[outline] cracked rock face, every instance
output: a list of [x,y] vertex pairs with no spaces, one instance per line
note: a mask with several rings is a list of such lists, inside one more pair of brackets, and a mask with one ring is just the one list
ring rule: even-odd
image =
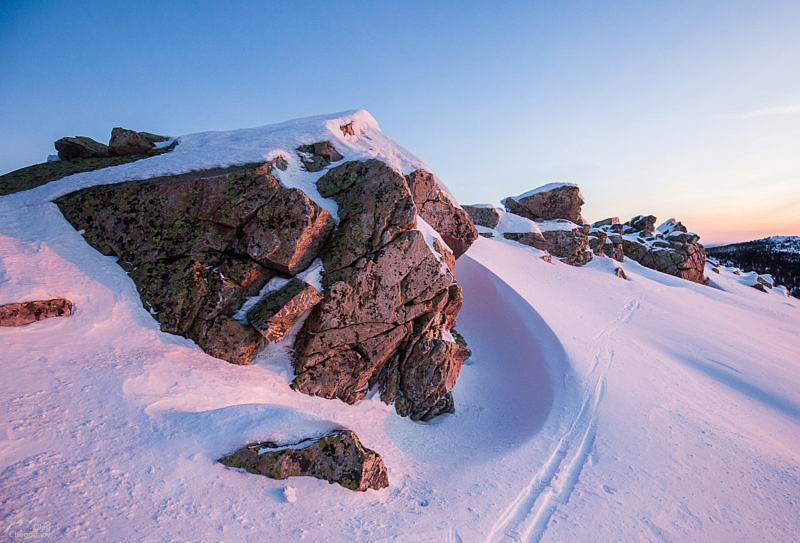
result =
[[332,169],[317,182],[319,193],[338,202],[341,222],[322,254],[325,293],[321,303],[315,306],[297,337],[294,388],[307,393],[352,403],[363,397],[371,386],[379,386],[382,401],[395,404],[399,413],[417,419],[429,417],[452,408],[452,402],[446,399],[467,353],[461,346],[442,338],[455,324],[455,317],[462,304],[461,292],[447,263],[446,248],[439,244],[439,258],[428,246],[422,233],[414,229],[416,206],[405,178],[379,160],[369,160],[365,162],[349,162]]
[[593,256],[593,252],[590,246],[586,228],[582,227],[577,227],[570,229],[563,229],[543,230],[542,234],[550,245],[549,250],[553,256],[560,258],[565,263],[576,266],[581,266],[592,260]]
[[[330,169],[316,182],[320,194],[338,202],[339,226],[328,213],[299,189],[284,188],[271,173],[278,162],[204,171],[88,188],[62,197],[56,201],[65,217],[103,254],[114,256],[135,282],[144,305],[159,322],[163,331],[191,338],[210,355],[238,364],[248,364],[268,341],[281,341],[299,318],[308,315],[294,343],[295,390],[354,403],[375,385],[386,403],[394,403],[399,414],[422,420],[453,409],[451,391],[467,351],[448,334],[462,305],[461,290],[454,278],[455,258],[444,239],[417,230],[419,207],[408,183],[411,178],[432,225],[436,223],[455,245],[465,251],[474,238],[474,227],[465,228],[466,213],[441,195],[432,175],[418,170],[407,178],[378,159],[348,163]],[[291,277],[305,269],[318,256],[323,262],[322,293],[296,278],[277,291],[270,292],[248,312],[248,323],[234,319],[247,297],[254,296],[273,276]]]
[[454,258],[460,257],[478,237],[477,231],[467,212],[459,206],[453,204],[443,192],[436,181],[433,173],[418,168],[405,177],[419,213],[425,221],[435,229],[452,251]]
[[263,337],[255,329],[230,318],[246,297],[253,295],[272,277],[303,269],[315,258],[335,224],[330,215],[299,190],[283,188],[267,169],[252,166],[204,171],[154,179],[88,188],[59,198],[56,202],[64,215],[76,228],[85,230],[84,238],[104,254],[117,257],[136,284],[144,304],[159,322],[163,331],[188,336],[211,355],[238,364],[248,364],[262,347]]
[[290,445],[278,445],[272,442],[264,442],[248,445],[218,460],[222,464],[275,479],[284,479],[295,476],[309,476],[329,481],[354,491],[379,490],[389,486],[387,470],[380,455],[376,452],[363,446],[355,433],[350,430],[338,430],[321,438]]

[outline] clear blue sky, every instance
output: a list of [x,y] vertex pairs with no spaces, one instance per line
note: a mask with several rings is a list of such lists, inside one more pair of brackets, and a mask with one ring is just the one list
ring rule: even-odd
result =
[[303,116],[365,107],[377,118],[384,131],[429,163],[463,203],[492,202],[554,180],[576,181],[587,199],[583,214],[590,220],[652,212],[662,219],[677,215],[708,242],[755,237],[772,233],[800,234],[800,5],[799,1],[463,2],[162,2],[0,2],[0,173],[41,161],[53,151],[52,142],[65,135],[87,135],[106,142],[113,125],[173,135],[202,131],[256,126]]

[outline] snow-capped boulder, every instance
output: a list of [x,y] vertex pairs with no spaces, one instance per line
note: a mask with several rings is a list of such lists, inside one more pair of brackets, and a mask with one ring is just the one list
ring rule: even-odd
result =
[[581,226],[584,222],[580,212],[584,201],[578,186],[571,183],[550,183],[514,197],[509,197],[501,201],[507,210],[518,215],[534,220],[565,219]]
[[119,156],[138,154],[146,154],[155,147],[154,142],[135,131],[115,126],[112,130],[109,146],[111,154]]
[[625,223],[624,222],[625,232],[635,231],[636,232],[641,232],[647,235],[652,235],[655,230],[656,217],[652,215],[637,215]]
[[0,305],[0,326],[7,327],[12,327],[21,326],[48,318],[68,316],[72,313],[72,302],[66,299],[58,298],[59,299],[41,300],[19,303],[13,303]]
[[58,140],[54,143],[59,159],[64,160],[72,160],[78,158],[102,158],[110,156],[110,150],[106,145],[84,136],[76,136],[74,137],[65,137]]
[[419,213],[425,221],[437,231],[453,253],[454,258],[458,258],[465,252],[478,236],[477,231],[466,211],[452,201],[442,190],[433,173],[423,169],[417,169],[405,177]]
[[318,439],[309,439],[296,444],[280,445],[268,441],[248,445],[227,456],[222,457],[217,461],[227,466],[266,476],[275,479],[284,479],[295,476],[309,476],[335,483],[353,491],[379,490],[389,486],[387,470],[380,455],[376,452],[363,446],[355,433],[350,430],[341,429]]
[[[166,331],[191,338],[210,355],[239,364],[248,364],[268,341],[279,341],[301,314],[314,305],[295,341],[293,389],[353,403],[364,397],[369,386],[379,386],[382,400],[395,404],[399,414],[422,420],[454,408],[450,393],[467,352],[449,334],[461,305],[461,291],[454,277],[454,257],[442,233],[425,221],[408,185],[411,178],[430,219],[463,251],[473,241],[473,228],[464,210],[436,195],[439,188],[431,174],[417,170],[406,177],[382,160],[352,161],[331,169],[316,181],[317,196],[338,206],[338,227],[333,216],[299,188],[285,188],[272,173],[287,166],[285,161],[255,164],[86,188],[55,200],[66,218],[102,253],[117,257],[136,284],[143,302]],[[248,315],[250,322],[237,315],[247,298],[255,295],[274,276],[290,278],[305,270],[319,256],[324,267],[321,298],[305,288],[270,295]]]
[[606,257],[604,249],[608,239],[608,233],[600,229],[593,228],[589,231],[588,238],[589,245],[595,256]]

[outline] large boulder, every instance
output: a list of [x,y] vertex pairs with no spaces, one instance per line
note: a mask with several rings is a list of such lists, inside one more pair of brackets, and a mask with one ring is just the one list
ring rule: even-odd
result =
[[112,130],[109,146],[110,151],[113,155],[120,156],[140,154],[147,154],[155,145],[150,139],[135,131],[115,126]]
[[72,302],[68,299],[58,298],[59,299],[41,300],[18,303],[13,303],[0,305],[0,325],[5,327],[20,326],[48,318],[68,316],[72,313]]
[[104,254],[118,257],[120,264],[130,272],[145,305],[160,323],[162,330],[194,339],[209,354],[239,364],[248,364],[263,345],[263,337],[256,330],[231,318],[247,296],[253,296],[273,276],[300,271],[315,258],[335,225],[330,215],[299,190],[281,187],[268,168],[249,165],[89,188],[61,197],[56,201],[65,217],[77,228],[84,230],[85,239]]
[[440,187],[433,173],[422,169],[417,169],[405,177],[420,216],[440,234],[444,242],[448,245],[456,259],[465,253],[478,236],[477,230],[466,211],[450,200]]
[[463,205],[462,207],[467,213],[475,225],[482,226],[492,229],[496,228],[498,226],[500,219],[500,213],[493,205]]
[[583,219],[581,215],[581,207],[584,201],[578,186],[570,183],[551,183],[515,197],[509,197],[501,201],[507,210],[515,214],[534,220],[565,219],[579,225],[583,224]]
[[447,331],[455,325],[455,316],[462,305],[461,290],[454,278],[449,249],[441,243],[429,245],[424,234],[416,229],[416,206],[406,180],[401,174],[379,160],[349,162],[332,169],[316,182],[320,194],[338,202],[340,222],[321,256],[326,272],[323,278],[324,296],[322,302],[315,306],[297,337],[294,388],[303,392],[353,403],[363,397],[371,386],[379,386],[382,400],[394,404],[400,414],[422,419],[452,409],[452,401],[448,397],[467,351],[447,338]]
[[67,160],[91,158],[103,158],[111,156],[108,146],[96,141],[91,138],[83,136],[76,136],[74,137],[65,137],[58,140],[54,143],[59,159],[63,160]]
[[317,439],[309,439],[296,444],[282,445],[267,441],[248,445],[217,460],[224,465],[275,479],[284,479],[295,476],[309,476],[335,483],[353,491],[379,490],[389,486],[387,470],[380,455],[376,452],[363,446],[355,433],[349,430],[342,429]]
[[[384,402],[394,403],[399,414],[422,420],[453,409],[451,390],[467,352],[449,334],[462,303],[461,290],[454,278],[455,258],[448,245],[467,247],[473,230],[462,227],[467,214],[455,204],[428,197],[439,188],[427,185],[429,174],[421,171],[407,178],[377,158],[363,162],[348,162],[331,169],[316,182],[320,195],[337,202],[340,224],[301,190],[283,187],[272,174],[279,162],[211,170],[88,188],[62,197],[56,201],[65,217],[103,254],[115,256],[137,286],[144,305],[159,322],[163,331],[191,338],[209,354],[237,364],[248,364],[267,341],[281,341],[303,313],[308,315],[294,341],[295,390],[354,403],[376,385]],[[266,296],[247,313],[243,304],[277,275],[289,279],[303,271],[316,257],[322,260],[321,293],[296,278]],[[425,198],[421,205],[437,204],[429,212],[431,224],[423,224],[408,179]],[[450,236],[450,244],[432,227],[434,223]]]

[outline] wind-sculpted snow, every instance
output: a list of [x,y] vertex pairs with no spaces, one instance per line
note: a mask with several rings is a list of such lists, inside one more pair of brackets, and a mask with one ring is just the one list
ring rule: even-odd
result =
[[[636,262],[596,258],[581,268],[541,260],[542,251],[507,240],[479,238],[456,265],[465,302],[457,325],[475,354],[466,361],[455,389],[457,411],[424,424],[402,419],[371,394],[355,406],[291,391],[291,362],[284,345],[275,345],[252,367],[221,364],[188,340],[163,332],[141,304],[133,282],[115,262],[89,247],[48,199],[102,179],[83,173],[37,189],[0,198],[0,304],[62,296],[75,302],[73,315],[0,331],[0,531],[34,519],[52,529],[50,540],[335,541],[464,541],[794,541],[800,528],[800,333],[800,302],[775,288],[760,293],[732,268],[706,266],[710,287],[648,269]],[[341,427],[353,429],[366,447],[381,452],[392,486],[379,492],[355,493],[310,477],[280,482],[230,470],[214,461],[250,441],[289,443]],[[132,175],[154,158],[117,169]],[[240,133],[224,136],[230,140],[250,141]],[[627,282],[616,277],[616,267],[624,269]]]

